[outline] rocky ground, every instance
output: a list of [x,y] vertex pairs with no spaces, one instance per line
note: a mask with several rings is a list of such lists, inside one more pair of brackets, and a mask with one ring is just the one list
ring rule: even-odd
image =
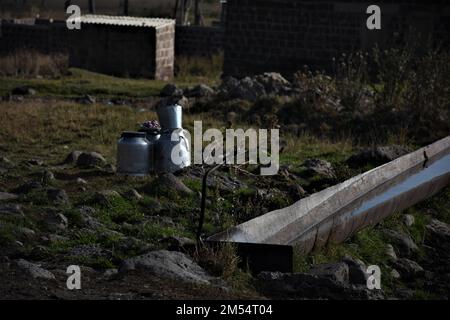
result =
[[[36,98],[32,88],[17,87],[2,101],[0,162],[0,297],[10,299],[98,299],[235,298],[340,299],[448,299],[450,278],[450,192],[448,188],[420,205],[395,214],[378,225],[364,230],[342,244],[318,250],[307,256],[295,255],[294,274],[264,272],[255,276],[240,268],[234,249],[229,246],[213,249],[184,250],[192,245],[198,222],[201,182],[206,166],[193,166],[174,174],[154,175],[143,178],[123,177],[115,173],[115,141],[121,131],[135,129],[137,124],[155,117],[154,106],[161,101],[175,100],[185,107],[184,125],[190,130],[195,119],[202,119],[204,124],[220,128],[238,126],[276,127],[281,129],[282,139],[281,167],[278,175],[270,177],[258,176],[258,166],[223,167],[209,178],[206,222],[203,230],[205,235],[210,235],[275,209],[282,207],[373,167],[392,160],[419,147],[423,141],[387,143],[371,147],[339,138],[334,140],[305,133],[305,123],[292,123],[282,118],[299,96],[309,100],[310,94],[274,73],[239,80],[230,78],[215,88],[202,85],[181,89],[174,85],[166,85],[159,96],[145,100],[123,98],[121,103],[86,95],[76,99]],[[379,265],[382,271],[382,290],[367,290],[365,271],[368,265]],[[82,290],[66,290],[67,267],[73,264],[82,266]],[[339,110],[342,106],[338,100],[329,100],[325,107]],[[324,132],[333,120],[334,116],[321,120]]]

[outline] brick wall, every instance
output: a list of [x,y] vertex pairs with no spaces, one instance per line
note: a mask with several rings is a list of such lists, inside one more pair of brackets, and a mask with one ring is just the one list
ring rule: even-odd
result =
[[176,26],[176,33],[175,51],[177,56],[210,56],[219,53],[222,49],[224,32],[223,28],[217,27],[180,26]]
[[[332,70],[332,58],[344,53],[362,49],[367,50],[377,43],[382,46],[402,42],[412,26],[425,34],[432,35],[436,41],[442,40],[448,44],[450,37],[450,7],[446,1],[439,0],[425,1],[402,1],[380,0],[373,3],[355,0],[340,1],[318,0],[314,1],[292,0],[228,0],[226,26],[224,45],[225,56],[224,73],[240,77],[245,75],[271,71],[278,71],[288,76],[307,65],[316,69]],[[378,4],[382,11],[382,30],[370,31],[366,28],[366,9],[371,4]]]

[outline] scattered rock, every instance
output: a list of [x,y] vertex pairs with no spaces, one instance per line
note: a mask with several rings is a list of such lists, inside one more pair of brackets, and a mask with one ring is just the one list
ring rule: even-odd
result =
[[102,249],[99,245],[95,244],[88,244],[86,245],[82,245],[76,246],[71,249],[69,253],[69,255],[78,257],[87,258],[97,258],[106,256],[107,254],[104,249]]
[[186,186],[181,180],[171,173],[165,173],[159,176],[157,181],[158,187],[171,191],[177,192],[184,195],[189,195],[193,194],[193,191]]
[[400,279],[401,277],[401,276],[397,270],[393,269],[392,269],[390,273],[391,277],[394,279]]
[[28,86],[19,86],[21,87],[17,87],[11,90],[11,94],[14,95],[24,95],[22,96],[29,95],[34,95],[36,94],[36,90]]
[[86,95],[88,94],[85,95],[79,99],[78,98],[78,103],[87,105],[94,104],[96,103],[96,99],[90,95]]
[[347,264],[349,272],[349,283],[351,284],[362,285],[366,285],[368,276],[366,270],[367,272],[367,266],[360,260],[349,256],[345,256],[343,260],[344,263]]
[[210,96],[214,94],[214,90],[210,87],[206,85],[202,84],[200,84],[190,89],[186,90],[185,95],[189,98],[193,97],[194,98],[199,98],[206,97]]
[[219,88],[219,95],[227,99],[239,99],[251,101],[255,101],[261,97],[269,95],[283,95],[290,94],[292,91],[291,84],[278,73],[264,73],[264,74],[251,77],[246,77],[240,80],[230,77],[225,78]]
[[47,215],[45,221],[48,227],[53,230],[57,230],[62,231],[68,228],[68,220],[62,213],[55,211],[50,211]]
[[51,181],[55,180],[55,176],[54,175],[51,171],[47,170],[44,170],[42,174],[42,182],[45,186],[47,184]]
[[378,166],[396,159],[397,158],[409,153],[412,151],[410,148],[404,146],[396,145],[389,146],[381,146],[369,149],[365,149],[356,154],[351,156],[347,161],[347,164],[352,167],[362,167],[368,164],[370,164]]
[[349,284],[349,266],[345,263],[334,263],[332,264],[321,264],[314,267],[309,273],[313,275],[316,275],[320,277],[328,278],[336,282],[343,284]]
[[414,216],[413,216],[409,214],[405,214],[403,217],[403,222],[407,227],[411,227],[414,224],[415,220]]
[[77,178],[76,181],[76,183],[82,185],[86,185],[88,184],[87,181],[81,178]]
[[409,280],[422,276],[424,273],[424,269],[416,262],[405,258],[401,258],[394,261],[393,264],[395,268],[400,274],[402,279]]
[[130,200],[139,200],[143,199],[143,196],[140,194],[135,189],[131,189],[127,191],[122,195],[127,199]]
[[440,221],[436,219],[433,219],[430,224],[425,227],[426,232],[425,233],[424,242],[425,244],[434,248],[438,250],[438,255],[441,256],[441,259],[446,259],[444,258],[450,259],[450,225]]
[[20,259],[16,261],[18,267],[23,270],[29,274],[34,278],[39,279],[51,280],[55,278],[54,274],[47,270],[43,269],[40,265],[29,262],[23,259]]
[[100,154],[96,152],[82,152],[79,156],[76,162],[76,165],[80,167],[85,167],[102,166],[106,165],[106,161],[104,157]]
[[33,190],[38,190],[43,188],[42,184],[40,182],[34,181],[30,181],[20,186],[13,190],[14,193],[20,194],[24,194],[28,193]]
[[307,159],[304,164],[310,174],[317,174],[330,179],[334,179],[336,178],[336,174],[332,166],[329,162],[319,159]]
[[192,246],[196,244],[196,242],[195,241],[191,239],[186,237],[170,236],[171,237],[167,237],[160,240],[161,243],[166,243],[168,244],[170,248],[180,248]]
[[288,94],[292,91],[290,82],[284,78],[281,74],[273,72],[270,72],[255,76],[254,79],[263,86],[267,94],[284,95]]
[[284,298],[289,297],[290,299],[295,298],[320,299],[383,299],[384,297],[381,290],[368,290],[366,286],[359,286],[344,284],[335,281],[328,277],[323,277],[316,275],[305,273],[291,273],[269,272],[261,272],[258,276],[263,292],[267,295],[273,295]]
[[196,283],[209,284],[212,277],[207,274],[201,267],[194,262],[188,256],[181,252],[161,250],[162,251],[153,251],[146,254],[128,259],[123,262],[119,270],[120,273],[125,273],[131,270],[143,270],[162,277],[168,277],[183,281]]
[[107,279],[111,279],[115,277],[118,273],[118,269],[108,269],[103,273],[103,277]]
[[3,204],[1,205],[0,206],[0,215],[9,215],[24,216],[21,205],[17,204]]
[[387,244],[386,249],[386,254],[390,259],[395,260],[397,259],[397,256],[395,252],[394,248],[391,244]]
[[20,227],[18,230],[22,239],[30,240],[34,238],[36,236],[36,232],[34,230],[24,227]]
[[182,97],[183,95],[183,90],[179,88],[174,84],[168,84],[161,90],[160,95],[162,97]]
[[0,158],[0,167],[5,168],[10,168],[14,167],[14,163],[10,160],[7,158],[3,156],[1,157]]
[[78,208],[78,209],[81,214],[82,218],[82,222],[85,227],[86,225],[86,227],[94,230],[104,226],[103,225],[103,224],[93,217],[93,213],[94,215],[96,211],[94,208],[87,206],[82,206]]
[[383,234],[390,240],[397,249],[397,253],[402,257],[409,257],[415,253],[418,252],[419,248],[418,247],[410,236],[394,230],[383,230]]
[[120,194],[116,191],[112,190],[106,190],[95,193],[93,201],[103,206],[110,206],[112,201],[115,199],[119,199],[122,198]]
[[62,189],[50,188],[47,191],[47,195],[50,200],[56,203],[61,204],[66,204],[69,202],[69,198],[65,190]]
[[84,152],[80,151],[79,151],[75,150],[77,151],[72,151],[66,158],[63,162],[63,164],[76,164],[80,155]]
[[25,162],[28,164],[34,166],[42,166],[44,165],[44,161],[40,159],[31,159]]
[[0,201],[4,201],[13,200],[18,198],[18,195],[4,192],[0,192]]

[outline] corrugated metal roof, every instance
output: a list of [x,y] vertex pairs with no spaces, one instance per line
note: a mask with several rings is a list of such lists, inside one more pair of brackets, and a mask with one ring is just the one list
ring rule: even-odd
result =
[[[157,18],[145,18],[139,17],[121,16],[93,15],[89,14],[87,15],[83,15],[79,18],[78,18],[81,24],[97,24],[110,25],[123,26],[146,27],[157,28],[165,26],[170,24],[174,24],[175,20],[171,19]],[[77,18],[72,18],[68,21],[77,21]]]

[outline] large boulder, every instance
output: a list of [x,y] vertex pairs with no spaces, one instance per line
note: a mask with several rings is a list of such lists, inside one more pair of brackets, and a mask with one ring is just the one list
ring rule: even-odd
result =
[[354,258],[350,256],[346,256],[345,258],[344,256],[343,262],[348,266],[349,278],[349,283],[351,284],[362,285],[366,285],[368,276],[367,271],[367,267],[364,263],[364,262],[358,259]]
[[100,154],[96,152],[82,152],[78,157],[76,164],[79,167],[85,167],[102,166],[106,165],[106,161],[104,157]]
[[399,273],[402,279],[407,280],[412,280],[416,278],[416,277],[420,277],[424,275],[424,269],[416,262],[412,260],[404,258],[401,258],[394,261],[393,264],[395,268]]
[[30,262],[23,259],[20,259],[16,261],[17,266],[25,272],[33,277],[33,278],[38,279],[50,280],[55,279],[55,278],[54,274],[47,270],[43,269],[40,265],[33,263]]
[[314,267],[309,273],[319,276],[319,277],[328,278],[336,282],[343,284],[349,284],[349,266],[345,263],[331,263],[329,264],[321,264]]
[[401,257],[410,257],[419,251],[419,249],[412,238],[408,235],[395,230],[388,229],[383,231],[384,236],[388,238],[392,243],[397,250],[398,255]]
[[160,277],[166,277],[182,281],[205,284],[209,284],[212,277],[206,273],[203,269],[184,253],[173,251],[161,250],[159,251],[153,251],[146,254],[128,259],[123,262],[119,270],[120,273],[125,273],[134,270],[140,270],[151,273]]
[[427,246],[431,247],[430,254],[434,254],[434,258],[435,262],[442,261],[443,268],[445,264],[448,266],[450,262],[450,225],[435,219],[433,219],[430,224],[425,227],[425,233],[424,242]]
[[381,290],[370,290],[365,286],[359,286],[346,284],[338,282],[327,276],[321,276],[316,274],[302,273],[263,272],[257,276],[262,289],[265,294],[269,296],[273,296],[277,298],[328,299],[335,299],[339,300],[346,299],[383,299],[383,294]]

